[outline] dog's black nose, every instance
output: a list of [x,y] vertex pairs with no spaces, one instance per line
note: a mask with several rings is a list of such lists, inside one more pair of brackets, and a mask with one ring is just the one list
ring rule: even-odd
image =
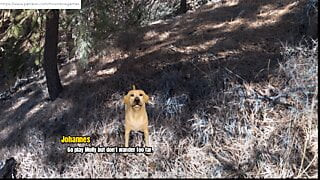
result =
[[137,97],[135,97],[134,101],[137,102],[139,102],[141,100]]

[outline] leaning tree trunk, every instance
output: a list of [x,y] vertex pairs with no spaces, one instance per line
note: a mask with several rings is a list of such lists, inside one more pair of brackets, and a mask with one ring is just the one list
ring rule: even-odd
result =
[[58,31],[59,15],[59,11],[57,10],[50,10],[47,15],[46,24],[45,40],[44,51],[43,67],[44,67],[47,84],[49,95],[51,100],[55,100],[58,96],[61,91],[62,91],[62,87],[58,71],[57,64],[57,55],[58,47],[57,49],[58,39]]

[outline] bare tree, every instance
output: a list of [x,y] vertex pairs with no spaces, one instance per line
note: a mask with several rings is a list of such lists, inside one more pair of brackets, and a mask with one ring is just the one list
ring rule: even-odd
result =
[[44,52],[43,67],[44,67],[47,84],[49,95],[51,100],[55,100],[58,96],[62,90],[62,87],[58,71],[57,62],[57,55],[58,47],[57,49],[58,39],[58,34],[59,14],[59,10],[51,10],[47,13],[46,26],[45,39]]

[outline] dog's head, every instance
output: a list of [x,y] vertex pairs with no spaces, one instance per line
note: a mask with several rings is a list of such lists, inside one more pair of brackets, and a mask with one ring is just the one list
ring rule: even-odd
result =
[[142,90],[137,90],[133,89],[135,90],[130,90],[127,95],[124,96],[124,102],[126,105],[131,107],[136,110],[139,110],[140,108],[145,106],[145,103],[147,103],[149,99],[149,96]]

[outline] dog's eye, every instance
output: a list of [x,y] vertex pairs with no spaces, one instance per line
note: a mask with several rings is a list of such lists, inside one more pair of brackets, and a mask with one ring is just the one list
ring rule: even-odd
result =
[[139,94],[139,96],[143,96],[143,94]]
[[132,94],[129,96],[134,97],[134,94]]

